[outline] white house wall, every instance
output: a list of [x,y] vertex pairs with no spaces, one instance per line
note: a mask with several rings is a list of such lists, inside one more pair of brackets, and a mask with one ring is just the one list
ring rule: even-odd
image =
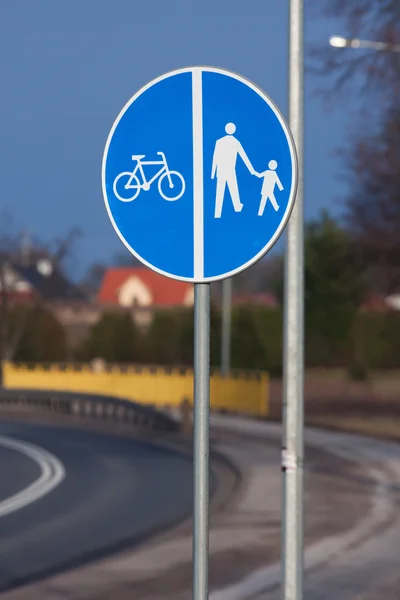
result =
[[[10,292],[29,292],[32,290],[32,286],[26,281],[20,278],[18,274],[11,268],[6,266],[4,270],[4,283],[5,291]],[[3,288],[3,282],[0,277],[0,292]]]
[[183,302],[185,306],[193,306],[194,304],[194,286],[191,286],[187,291],[184,297],[184,298]]
[[118,290],[118,299],[120,306],[127,308],[135,306],[144,307],[150,307],[153,303],[153,297],[149,288],[136,276],[132,276],[126,280]]

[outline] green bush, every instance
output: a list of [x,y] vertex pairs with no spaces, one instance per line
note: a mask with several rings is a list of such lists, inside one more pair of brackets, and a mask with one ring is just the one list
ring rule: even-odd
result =
[[400,365],[400,313],[389,313],[365,312],[359,314],[356,320],[354,332],[354,342],[358,357],[368,368],[376,369],[389,368],[398,368]]
[[180,329],[182,320],[177,311],[156,311],[145,337],[145,351],[144,362],[169,365],[179,364],[181,362],[180,341]]
[[193,309],[180,309],[178,313],[180,321],[180,325],[178,331],[178,336],[180,352],[180,358],[179,363],[188,366],[192,366],[194,358],[194,313]]
[[262,334],[264,350],[264,366],[261,368],[268,370],[271,376],[278,377],[282,376],[283,330],[283,314],[281,309],[276,310],[265,308],[255,308],[257,327]]
[[25,311],[17,311],[13,316],[11,315],[10,320],[14,322],[14,327],[22,326],[16,345],[16,349],[13,359],[17,362],[49,362],[53,361],[62,362],[67,360],[68,356],[66,333],[63,327],[51,313],[40,307],[38,307]]
[[77,358],[84,361],[96,358],[101,358],[109,362],[117,362],[126,363],[140,361],[142,350],[142,343],[141,336],[134,323],[131,317],[128,313],[105,313],[98,323],[92,328],[87,338],[81,347],[77,352]]
[[234,308],[232,315],[232,343],[231,358],[232,368],[260,369],[265,368],[265,333],[259,325],[257,317],[257,312],[250,304]]
[[[333,314],[319,310],[306,318],[305,345],[305,362],[308,367],[339,367],[348,369],[350,377],[363,379],[371,369],[400,367],[400,313],[385,314],[360,311],[355,317],[352,311],[334,309]],[[194,309],[175,309],[155,312],[149,328],[142,333],[137,329],[129,315],[120,313],[104,315],[100,322],[93,328],[80,350],[79,356],[80,360],[89,360],[99,356],[110,362],[145,362],[170,365],[193,365],[194,355]],[[264,369],[274,376],[280,376],[282,372],[282,354],[283,346],[282,325],[283,317],[281,309],[272,309],[249,304],[232,308],[232,335],[231,358],[233,368]],[[219,310],[212,309],[210,335],[211,339],[210,358],[211,366],[219,368],[221,357],[221,315]],[[66,351],[62,342],[61,349],[55,350],[59,357]],[[24,355],[28,356],[25,345]],[[31,350],[29,356],[35,356]]]
[[328,312],[322,308],[313,313],[307,312],[305,320],[305,358],[307,366],[314,367],[320,366],[331,367],[339,367],[350,363],[352,355],[352,345],[351,341],[355,315],[354,311],[345,308],[332,310]]

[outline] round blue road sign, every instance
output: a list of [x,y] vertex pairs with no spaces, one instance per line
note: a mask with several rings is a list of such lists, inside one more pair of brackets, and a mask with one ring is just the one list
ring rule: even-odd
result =
[[110,219],[117,233],[127,248],[144,264],[157,272],[175,279],[196,282],[209,282],[233,276],[256,262],[276,243],[288,220],[295,199],[297,184],[297,158],[291,134],[280,112],[268,96],[250,81],[229,71],[207,67],[193,67],[170,72],[152,81],[136,93],[122,110],[113,125],[106,144],[102,168],[103,195]]

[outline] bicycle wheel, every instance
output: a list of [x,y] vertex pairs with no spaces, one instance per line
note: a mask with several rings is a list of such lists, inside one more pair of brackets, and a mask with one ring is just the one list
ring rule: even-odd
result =
[[[113,185],[113,191],[115,195],[120,201],[125,202],[130,202],[136,199],[139,194],[140,190],[140,184],[139,180],[136,175],[132,175],[132,173],[128,172],[121,172],[115,179]],[[129,184],[129,187],[126,186]]]
[[170,171],[169,175],[171,179],[172,185],[170,185],[167,172],[166,172],[159,178],[158,183],[158,188],[159,192],[163,199],[169,201],[173,201],[177,200],[183,196],[185,189],[185,181],[183,177],[179,172],[175,171]]

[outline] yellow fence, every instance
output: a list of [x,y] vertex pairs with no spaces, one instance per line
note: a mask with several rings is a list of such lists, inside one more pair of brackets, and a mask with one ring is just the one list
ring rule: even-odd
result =
[[[162,367],[133,367],[109,366],[99,371],[93,370],[90,365],[61,365],[57,364],[45,365],[34,364],[18,365],[8,363],[4,364],[4,385],[8,388],[32,389],[88,393],[113,396],[159,407],[171,406],[177,408],[185,397],[192,405],[193,401],[193,371],[189,369],[178,369]],[[212,374],[210,385],[211,409],[216,410],[224,410],[232,412],[265,417],[268,413],[269,397],[269,381],[267,373],[240,371],[225,379],[218,374]]]

